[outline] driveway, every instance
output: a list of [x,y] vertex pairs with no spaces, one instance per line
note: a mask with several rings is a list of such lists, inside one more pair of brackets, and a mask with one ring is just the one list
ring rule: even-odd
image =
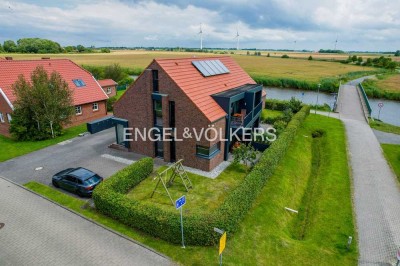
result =
[[173,265],[169,259],[151,250],[101,227],[59,206],[24,189],[0,177],[0,223],[4,223],[4,227],[0,228],[0,265]]
[[37,181],[47,185],[51,184],[51,177],[56,173],[66,168],[83,167],[87,168],[106,178],[134,161],[138,160],[141,156],[133,153],[115,150],[107,147],[115,141],[115,129],[111,128],[102,132],[82,137],[77,137],[26,155],[9,160],[0,164],[0,175],[19,184],[24,184],[30,181]]

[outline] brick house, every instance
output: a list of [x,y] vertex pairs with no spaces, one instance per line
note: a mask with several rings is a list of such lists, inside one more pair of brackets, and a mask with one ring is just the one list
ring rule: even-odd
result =
[[103,80],[98,80],[99,85],[101,86],[103,90],[108,96],[108,97],[112,97],[116,95],[117,93],[117,87],[118,83],[111,79],[105,79]]
[[[231,129],[258,127],[265,97],[262,86],[257,84],[231,57],[221,57],[198,58],[163,59],[155,59],[151,63],[114,106],[114,112],[116,125],[117,144],[124,146],[130,151],[153,157],[161,157],[167,162],[184,159],[184,165],[206,171],[210,171],[222,162],[227,160],[234,141],[229,141]],[[174,128],[176,133],[162,141],[143,140],[131,141],[124,141],[123,136],[124,128],[150,129],[155,127],[160,129],[169,128]],[[182,138],[186,127],[190,129],[194,128],[199,132],[213,126],[217,131],[207,133],[208,139],[204,135],[198,140],[194,138]],[[159,132],[154,132],[156,137]]]
[[17,99],[13,93],[12,86],[17,80],[19,75],[23,75],[25,79],[30,80],[31,74],[37,66],[42,66],[49,74],[54,71],[58,72],[61,76],[68,84],[73,93],[73,103],[75,107],[76,114],[72,119],[72,123],[66,126],[72,126],[98,119],[107,115],[106,102],[108,98],[94,77],[88,72],[70,60],[66,59],[53,59],[31,60],[13,60],[9,58],[6,60],[0,60],[0,134],[9,136],[9,128],[13,110],[13,102]]

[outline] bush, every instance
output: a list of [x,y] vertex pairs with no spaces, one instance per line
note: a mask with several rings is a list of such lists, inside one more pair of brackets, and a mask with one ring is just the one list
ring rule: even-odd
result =
[[[223,229],[229,233],[235,232],[239,224],[252,206],[268,179],[274,172],[280,161],[285,154],[297,131],[308,114],[310,110],[308,106],[304,106],[293,118],[279,138],[262,154],[259,161],[245,178],[241,184],[232,191],[218,208],[209,213],[200,214],[184,215],[185,239],[188,245],[212,245],[218,242],[219,235],[213,232],[214,226]],[[145,158],[129,166],[106,180],[96,188],[93,194],[93,199],[98,210],[103,213],[120,221],[125,224],[136,228],[155,237],[177,244],[181,242],[180,227],[180,217],[177,211],[165,211],[154,206],[131,199],[124,195],[133,187],[149,176],[153,168],[153,159]]]
[[280,57],[282,58],[288,58],[290,57],[286,54],[285,54]]
[[113,107],[116,101],[117,101],[117,97],[115,96],[108,98],[107,101],[107,112],[111,112],[113,111]]

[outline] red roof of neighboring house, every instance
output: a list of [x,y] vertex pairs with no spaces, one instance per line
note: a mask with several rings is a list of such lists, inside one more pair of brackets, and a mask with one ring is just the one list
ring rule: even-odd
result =
[[[73,104],[76,105],[100,101],[108,99],[108,97],[94,78],[90,73],[68,59],[44,59],[40,60],[0,60],[0,87],[12,104],[16,99],[16,98],[12,90],[12,86],[21,74],[28,80],[30,81],[31,74],[37,66],[43,66],[46,71],[50,74],[54,71],[58,72],[61,76],[68,84],[73,93]],[[86,85],[78,88],[73,81],[75,79],[81,79]]]
[[105,79],[101,80],[97,80],[101,87],[111,86],[115,86],[119,84],[118,83],[111,79]]
[[[210,57],[170,59],[154,59],[165,71],[211,122],[215,121],[220,118],[226,115],[225,111],[220,106],[211,96],[211,95],[225,91],[247,84],[257,84],[231,57],[225,56],[223,57]],[[192,61],[202,61],[205,60],[220,60],[229,71],[229,73],[206,77],[204,77],[192,63]]]

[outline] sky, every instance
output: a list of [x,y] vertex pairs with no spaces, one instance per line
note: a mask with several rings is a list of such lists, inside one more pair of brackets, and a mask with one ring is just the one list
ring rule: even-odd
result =
[[347,51],[391,51],[400,50],[400,0],[306,0],[302,1],[288,0],[196,0],[192,1],[176,0],[171,1],[109,0],[22,0],[10,1],[0,0],[0,42],[10,39],[15,41],[21,38],[30,37],[47,38],[58,42],[63,46],[81,44],[85,46],[106,47],[136,47],[141,46],[150,47],[200,47],[200,23],[202,26],[203,46],[217,48],[236,48],[238,32],[240,48],[313,50],[336,48]]

